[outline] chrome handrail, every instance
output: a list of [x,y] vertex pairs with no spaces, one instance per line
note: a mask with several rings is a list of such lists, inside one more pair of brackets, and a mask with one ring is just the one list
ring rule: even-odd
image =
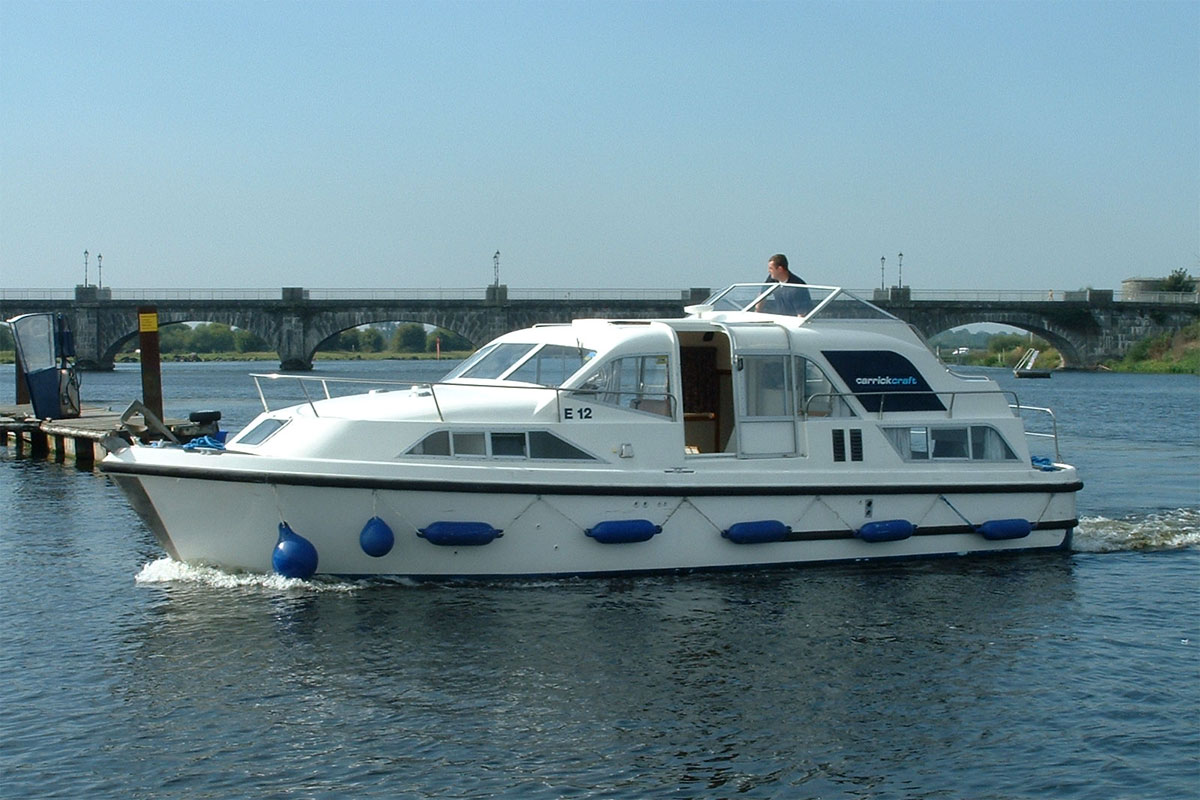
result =
[[[417,382],[389,379],[347,378],[274,373],[251,373],[264,411],[271,412],[260,379],[275,380],[288,379],[297,381],[314,416],[320,416],[305,384],[316,381],[321,384],[325,399],[333,399],[329,389],[329,384],[352,384],[376,386],[394,386],[417,390],[428,388],[439,420],[444,423],[445,419],[437,394],[437,386],[471,387],[472,383],[435,381]],[[677,419],[677,398],[669,392],[654,392],[632,391],[608,392],[591,388],[574,388],[496,383],[479,384],[491,389],[554,391],[559,415],[562,415],[562,395],[586,397],[604,395],[617,395],[623,397],[663,399],[668,403],[669,418]]]
[[[989,390],[938,390],[898,392],[894,391],[853,392],[831,392],[815,393],[807,397],[802,408],[804,416],[809,416],[809,408],[814,398],[846,399],[855,398],[860,399],[864,397],[880,397],[879,409],[873,413],[881,420],[885,412],[886,398],[890,396],[901,396],[905,397],[935,395],[940,401],[949,395],[949,401],[945,409],[947,418],[954,418],[954,404],[959,395],[992,395],[1011,396],[1017,407],[1021,407],[1015,391],[1004,389],[991,389]],[[1010,403],[1009,408],[1015,407]]]
[[1017,405],[1010,404],[1010,409],[1014,409],[1018,417],[1023,409],[1048,414],[1051,420],[1052,433],[1042,433],[1025,430],[1026,436],[1037,438],[1049,438],[1053,440],[1054,449],[1056,462],[1061,462],[1056,416],[1052,410],[1048,408],[1021,405],[1018,401]]

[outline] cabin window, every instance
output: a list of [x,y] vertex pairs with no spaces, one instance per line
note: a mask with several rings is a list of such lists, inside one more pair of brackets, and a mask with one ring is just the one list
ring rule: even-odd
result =
[[482,349],[456,369],[447,375],[444,380],[456,378],[497,379],[537,346],[529,343],[498,343]]
[[[457,432],[452,435],[449,431],[441,430],[429,434],[407,451],[407,455],[492,457],[508,459],[525,458],[553,460],[595,460],[592,456],[548,431]],[[491,447],[485,450],[485,444]]]
[[540,459],[593,460],[591,456],[555,435],[545,431],[529,431],[528,435],[529,453],[531,458]]
[[882,431],[903,459],[917,461],[932,460],[977,460],[988,461],[1015,460],[1016,456],[1000,434],[994,428],[984,425],[951,427],[885,427]]
[[415,455],[450,455],[450,439],[448,431],[442,430],[430,434],[411,448],[408,452]]
[[550,387],[558,387],[595,356],[595,351],[582,348],[559,345],[545,345],[512,372],[504,377],[508,380],[539,384]]
[[746,415],[758,417],[789,417],[794,415],[793,388],[789,372],[790,362],[789,356],[744,356],[739,359],[739,364],[743,372],[746,390],[744,399]]
[[526,457],[526,444],[524,431],[515,433],[490,433],[492,456]]
[[796,395],[799,400],[796,413],[800,416],[818,416],[851,417],[856,415],[819,366],[811,360],[801,357],[795,357],[793,364],[793,372],[796,382]]
[[970,432],[971,440],[971,456],[973,460],[1016,460],[1016,456],[998,431],[989,426],[971,426]]
[[481,456],[486,454],[484,434],[480,432],[457,432],[452,434],[453,451],[454,455],[462,455]]
[[237,444],[251,446],[258,445],[262,443],[286,424],[286,420],[268,418],[257,425],[252,429],[237,438]]
[[664,354],[639,356],[629,356],[612,360],[602,365],[586,378],[578,392],[593,395],[597,402],[668,416],[672,415],[669,387],[669,358]]

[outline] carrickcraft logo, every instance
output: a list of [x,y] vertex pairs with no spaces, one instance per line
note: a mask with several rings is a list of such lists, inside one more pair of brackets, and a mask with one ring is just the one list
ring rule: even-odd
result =
[[900,385],[913,386],[918,385],[918,378],[911,376],[905,377],[881,376],[876,377],[860,377],[855,380],[856,385],[876,385],[895,386]]
[[867,411],[919,411],[928,410],[945,411],[945,406],[913,363],[900,353],[883,350],[837,351],[826,350],[822,352],[850,390],[854,393]]

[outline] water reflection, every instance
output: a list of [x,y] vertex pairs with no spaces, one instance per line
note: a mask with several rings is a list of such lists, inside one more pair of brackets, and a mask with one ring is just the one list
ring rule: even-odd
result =
[[[930,775],[929,749],[966,740],[989,746],[977,713],[982,702],[1019,709],[1047,684],[1025,657],[1045,638],[1059,635],[1074,606],[1073,566],[1068,556],[938,564],[824,568],[774,573],[524,585],[401,586],[365,583],[353,592],[299,592],[169,585],[144,589],[158,597],[140,631],[126,700],[146,709],[188,709],[169,730],[155,733],[180,741],[218,717],[248,758],[273,758],[258,737],[263,721],[286,724],[292,755],[332,759],[347,775],[406,768],[434,784],[447,779],[460,789],[501,789],[558,774],[586,784],[651,792],[685,785],[742,792],[763,784],[867,788],[888,774]],[[1020,712],[993,708],[988,727]],[[329,750],[333,730],[343,749]]]

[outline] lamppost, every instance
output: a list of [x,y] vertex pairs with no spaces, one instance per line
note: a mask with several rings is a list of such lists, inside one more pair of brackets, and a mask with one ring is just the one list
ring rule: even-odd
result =
[[881,261],[881,290],[885,290],[885,275],[884,271],[885,267],[885,257],[881,256],[880,263]]
[[901,288],[903,287],[902,272],[902,262],[903,254],[899,252],[898,257],[899,266],[898,264],[898,284]]
[[102,254],[98,253],[97,256],[98,280],[98,288],[102,288]]
[[84,260],[84,266],[85,270],[84,277],[84,287],[88,286],[88,264],[89,252],[85,249],[83,254]]

